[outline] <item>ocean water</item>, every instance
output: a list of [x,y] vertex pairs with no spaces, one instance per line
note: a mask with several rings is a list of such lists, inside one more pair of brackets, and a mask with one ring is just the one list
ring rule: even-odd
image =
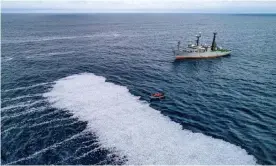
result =
[[[2,14],[1,67],[1,164],[8,164],[256,164],[276,164],[276,49],[275,45],[276,33],[276,15],[155,14]],[[189,41],[194,41],[197,33],[202,32],[201,43],[211,43],[213,31],[218,32],[217,44],[232,50],[231,56],[205,60],[174,61],[171,48],[180,40],[185,44]],[[163,100],[150,102],[149,95],[157,91],[164,91],[167,97]]]

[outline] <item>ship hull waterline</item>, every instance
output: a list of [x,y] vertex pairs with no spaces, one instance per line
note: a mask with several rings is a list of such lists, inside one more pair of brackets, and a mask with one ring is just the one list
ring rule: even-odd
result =
[[201,59],[216,58],[225,56],[230,55],[231,51],[228,51],[228,52],[212,53],[197,54],[191,55],[177,55],[175,58],[175,60],[179,60],[192,59]]

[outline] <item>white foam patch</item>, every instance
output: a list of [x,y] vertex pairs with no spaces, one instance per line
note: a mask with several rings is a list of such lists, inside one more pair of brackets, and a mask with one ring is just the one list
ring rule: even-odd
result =
[[67,51],[63,52],[52,52],[46,53],[34,54],[33,56],[29,56],[26,58],[34,58],[40,56],[49,56],[64,55],[71,54],[75,52],[76,51]]
[[116,85],[112,83],[106,82],[104,77],[96,76],[94,74],[84,73],[85,74],[74,75],[58,80],[53,86],[52,90],[44,95],[53,106],[60,109],[67,109],[81,120],[88,121],[88,128],[97,134],[100,142],[104,148],[113,149],[121,156],[126,156],[128,160],[126,164],[232,164],[256,164],[255,158],[239,147],[230,143],[198,133],[194,133],[188,130],[182,130],[181,125],[172,121],[167,117],[163,116],[160,112],[152,108],[145,102],[141,101],[130,93],[126,87]]
[[2,57],[1,61],[2,59],[2,62],[7,62],[13,59],[13,57]]
[[18,90],[27,89],[31,89],[37,87],[47,85],[51,83],[38,83],[40,84],[35,84],[30,86],[24,87],[20,87],[12,89],[3,90],[3,92],[15,91]]
[[83,38],[87,38],[102,37],[116,37],[121,35],[115,32],[110,32],[108,33],[99,33],[87,35],[75,36],[48,36],[37,38],[18,38],[15,40],[3,39],[2,42],[4,44],[24,43],[29,42],[37,42],[48,41],[63,40],[67,40]]
[[57,148],[61,146],[69,141],[76,139],[81,136],[85,135],[86,133],[87,132],[82,132],[77,134],[76,134],[60,142],[54,144],[50,146],[36,152],[32,154],[27,157],[24,157],[20,159],[6,164],[7,165],[13,165],[18,163],[19,162],[31,159],[38,156],[39,155],[44,153],[48,151],[49,150]]
[[49,56],[60,55],[64,55],[74,53],[74,51],[69,51],[65,52],[54,52],[48,53]]
[[12,105],[1,108],[2,113],[3,112],[8,111],[15,108],[23,108],[25,107],[30,108],[35,105],[41,103],[45,101],[43,100],[39,100],[37,101],[31,102],[33,101],[22,102],[15,105]]
[[4,102],[9,101],[13,101],[27,98],[38,97],[42,95],[40,94],[32,94],[30,95],[26,95],[20,96],[13,98],[7,98],[2,101]]

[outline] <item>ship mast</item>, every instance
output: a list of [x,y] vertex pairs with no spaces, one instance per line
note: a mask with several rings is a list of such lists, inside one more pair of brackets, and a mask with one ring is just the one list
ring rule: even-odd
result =
[[198,36],[197,34],[196,36],[197,38],[196,43],[198,56],[200,56],[200,54],[199,51],[200,53],[199,48],[199,40],[201,36],[201,31]]
[[200,31],[199,35],[196,35],[197,39],[196,41],[196,45],[199,46],[199,40],[201,36],[201,32]]

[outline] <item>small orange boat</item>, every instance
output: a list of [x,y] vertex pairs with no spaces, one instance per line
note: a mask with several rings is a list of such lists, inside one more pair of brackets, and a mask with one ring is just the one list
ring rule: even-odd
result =
[[162,99],[165,98],[165,94],[161,92],[158,92],[153,94],[150,96],[151,101],[152,100]]

